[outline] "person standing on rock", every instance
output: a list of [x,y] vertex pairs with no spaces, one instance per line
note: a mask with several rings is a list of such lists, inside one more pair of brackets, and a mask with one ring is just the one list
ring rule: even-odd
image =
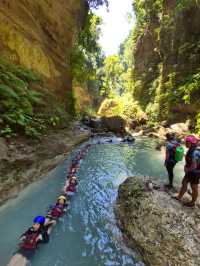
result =
[[173,133],[167,133],[166,136],[167,141],[166,146],[166,153],[165,162],[164,164],[167,170],[168,174],[169,183],[164,186],[169,189],[173,188],[174,172],[174,168],[177,162],[175,159],[175,151],[176,147],[180,144],[175,140],[175,134]]
[[198,140],[195,136],[191,135],[190,135],[185,138],[186,148],[187,146],[188,150],[185,159],[186,162],[184,167],[185,175],[182,182],[182,186],[178,195],[179,196],[172,197],[177,200],[181,200],[186,191],[187,191],[188,183],[190,183],[192,191],[192,199],[191,201],[184,204],[185,206],[190,207],[194,207],[198,196],[198,186],[200,178],[200,150],[198,149],[197,148]]

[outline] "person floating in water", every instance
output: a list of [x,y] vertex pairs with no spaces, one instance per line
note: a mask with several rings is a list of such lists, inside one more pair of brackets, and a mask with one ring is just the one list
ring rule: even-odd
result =
[[167,141],[166,146],[166,153],[165,162],[164,164],[166,168],[168,173],[168,177],[169,183],[164,186],[169,189],[173,188],[174,172],[174,168],[177,162],[175,158],[175,151],[177,146],[179,145],[175,138],[175,134],[173,133],[167,133],[166,136]]
[[129,135],[125,137],[124,137],[122,141],[120,142],[131,143],[135,142],[135,138],[130,135]]
[[50,209],[47,214],[45,220],[45,224],[44,224],[48,231],[48,234],[50,234],[54,226],[56,225],[56,221],[65,214],[67,210],[68,204],[67,198],[64,196],[62,195],[58,197],[56,204],[50,207]]
[[78,183],[77,180],[76,176],[72,176],[67,183],[65,187],[65,192],[67,196],[73,196],[76,191],[76,187]]
[[185,175],[182,182],[182,186],[178,195],[172,198],[179,200],[181,200],[186,191],[187,191],[188,184],[189,182],[192,190],[192,199],[191,201],[184,204],[185,206],[190,207],[194,207],[198,196],[198,187],[200,176],[200,150],[197,148],[198,140],[195,136],[191,135],[190,135],[185,138],[186,148],[187,146],[188,150],[185,159],[185,168],[184,166]]
[[19,243],[20,248],[17,252],[17,254],[20,254],[28,259],[30,259],[34,254],[37,248],[39,243],[47,243],[49,240],[49,236],[46,229],[44,225],[45,221],[45,217],[43,216],[38,216],[34,218],[32,227],[29,228],[25,233],[21,235],[20,240],[20,245]]

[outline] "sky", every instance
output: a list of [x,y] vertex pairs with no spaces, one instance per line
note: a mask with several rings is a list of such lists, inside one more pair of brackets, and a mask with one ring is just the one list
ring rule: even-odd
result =
[[128,22],[127,13],[129,13],[133,14],[133,11],[132,6],[133,0],[109,0],[109,11],[108,13],[106,7],[101,7],[97,10],[94,11],[94,13],[102,17],[103,19],[102,31],[102,35],[100,39],[100,43],[106,55],[106,56],[118,53],[119,47],[121,43],[125,40],[133,26],[134,22],[133,18],[132,23]]

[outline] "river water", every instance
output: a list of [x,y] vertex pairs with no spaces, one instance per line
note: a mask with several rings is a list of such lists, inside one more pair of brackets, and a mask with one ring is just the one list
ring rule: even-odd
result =
[[[110,144],[93,145],[82,162],[78,175],[79,182],[78,191],[71,202],[69,211],[66,216],[62,218],[54,230],[51,236],[50,243],[45,245],[41,245],[35,256],[31,262],[31,266],[118,266],[127,266],[131,265],[138,266],[144,265],[140,260],[137,254],[127,248],[124,243],[120,232],[116,225],[114,213],[114,206],[119,185],[125,180],[127,176],[136,175],[146,175],[151,176],[160,181],[166,181],[166,174],[163,164],[163,156],[161,152],[155,150],[155,141],[143,138],[136,140],[135,144],[131,145],[117,143],[117,141]],[[31,224],[32,219],[37,215],[43,215],[50,204],[54,203],[64,183],[66,174],[69,168],[71,160],[79,149],[77,149],[67,157],[65,161],[41,180],[32,184],[19,194],[16,199],[8,201],[4,206],[0,208],[0,265],[5,266],[13,253],[17,248],[18,238]],[[183,174],[182,169],[182,164],[178,164],[176,168],[176,177],[175,181],[178,185]]]

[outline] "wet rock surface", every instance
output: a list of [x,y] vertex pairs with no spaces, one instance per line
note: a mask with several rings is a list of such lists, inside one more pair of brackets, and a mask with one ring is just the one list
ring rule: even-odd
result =
[[123,133],[125,130],[126,122],[122,117],[118,116],[112,116],[110,117],[102,117],[101,119],[102,123],[102,127],[108,130],[109,131],[116,133]]
[[85,125],[91,127],[94,133],[103,133],[107,132],[118,133],[125,133],[126,122],[122,117],[118,116],[112,116],[106,117],[102,116],[104,117],[97,117],[89,118],[88,121],[85,121]]
[[144,181],[140,178],[130,177],[120,186],[116,209],[116,213],[119,220],[119,224],[124,236],[128,238],[128,241],[131,247],[136,247],[142,256],[146,265],[155,266],[195,266],[200,265],[200,251],[199,247],[200,243],[200,211],[199,207],[188,209],[170,197],[172,196],[165,192],[154,190],[151,192],[145,192],[144,187]]

